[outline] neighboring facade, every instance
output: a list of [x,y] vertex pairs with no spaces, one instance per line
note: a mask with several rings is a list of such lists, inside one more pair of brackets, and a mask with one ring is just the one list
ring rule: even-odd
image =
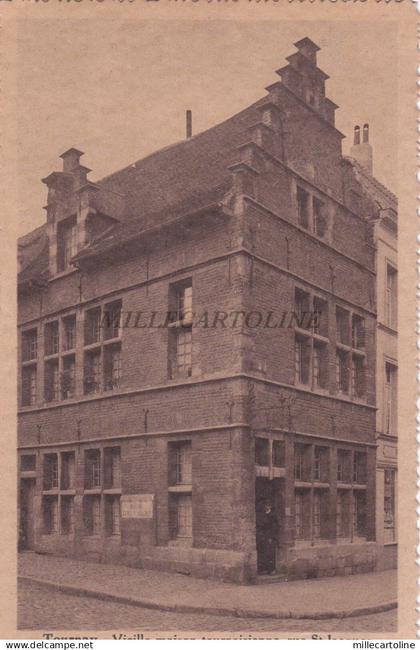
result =
[[368,125],[365,125],[361,139],[359,126],[355,130],[355,143],[350,153],[353,169],[366,194],[376,202],[378,209],[377,217],[372,221],[373,234],[376,247],[376,262],[377,336],[376,359],[377,417],[376,421],[377,437],[376,531],[378,546],[378,568],[395,568],[397,564],[397,505],[398,501],[397,460],[398,416],[397,410],[398,372],[397,328],[398,322],[397,304],[398,272],[397,246],[398,228],[398,206],[396,197],[372,176],[372,150],[369,142]]
[[[258,514],[267,500],[273,501],[278,523],[277,572],[291,578],[348,574],[375,569],[376,361],[375,243],[367,215],[377,214],[377,204],[365,193],[354,169],[341,155],[342,134],[334,127],[335,104],[324,95],[327,76],[316,66],[317,45],[305,37],[278,73],[282,79],[268,87],[266,96],[242,112],[203,133],[166,148],[93,184],[87,180],[88,169],[80,164],[81,153],[74,148],[63,154],[63,169],[43,179],[48,189],[47,224],[20,239],[19,314],[19,455],[21,547],[240,581],[256,579]],[[315,311],[316,324],[304,319]]]

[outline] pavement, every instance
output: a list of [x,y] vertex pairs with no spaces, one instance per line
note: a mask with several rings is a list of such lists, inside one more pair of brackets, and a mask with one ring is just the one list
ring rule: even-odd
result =
[[30,552],[19,554],[18,575],[20,584],[39,585],[58,590],[63,593],[95,598],[155,610],[248,618],[303,619],[328,619],[353,617],[388,611],[397,607],[397,571],[391,571],[298,581],[248,585],[240,585],[196,578],[179,574],[133,568],[120,565],[102,564]]

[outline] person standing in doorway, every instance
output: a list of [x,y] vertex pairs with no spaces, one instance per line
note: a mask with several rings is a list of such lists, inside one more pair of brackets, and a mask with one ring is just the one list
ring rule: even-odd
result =
[[257,516],[257,545],[258,573],[263,574],[274,574],[276,571],[276,549],[278,541],[278,521],[273,509],[272,503],[268,500],[264,505],[263,509]]

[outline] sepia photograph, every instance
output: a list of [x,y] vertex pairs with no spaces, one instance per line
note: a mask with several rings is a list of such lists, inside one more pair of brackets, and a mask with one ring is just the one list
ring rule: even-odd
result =
[[17,443],[17,516],[18,630],[57,639],[79,630],[90,630],[92,638],[155,638],[167,630],[203,635],[222,633],[235,637],[323,632],[349,637],[398,634],[398,422],[398,238],[399,232],[398,21],[350,20],[182,20],[182,12],[173,20],[48,19],[16,21],[17,60],[29,55],[35,66],[18,65],[16,76],[18,110]]

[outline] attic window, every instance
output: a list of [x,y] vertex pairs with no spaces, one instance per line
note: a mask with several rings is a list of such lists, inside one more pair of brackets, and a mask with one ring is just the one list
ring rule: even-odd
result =
[[70,260],[77,252],[77,225],[76,216],[73,216],[58,223],[57,230],[57,267],[59,272],[64,271],[71,268]]

